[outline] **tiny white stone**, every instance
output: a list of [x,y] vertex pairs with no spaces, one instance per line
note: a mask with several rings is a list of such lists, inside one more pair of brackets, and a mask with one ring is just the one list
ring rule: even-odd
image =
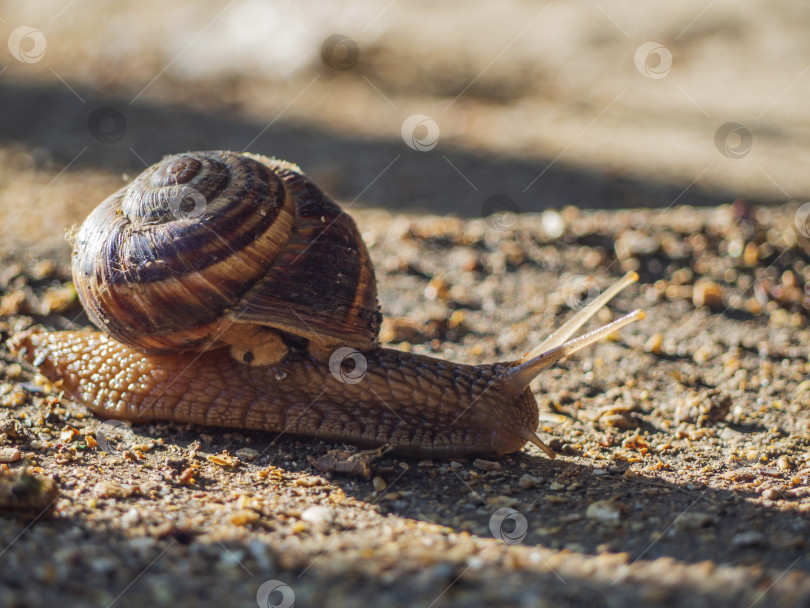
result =
[[602,521],[615,521],[619,519],[621,515],[621,511],[618,505],[612,501],[606,500],[601,500],[590,504],[587,508],[586,513],[586,517],[589,519],[594,519]]
[[245,447],[246,448],[241,448],[234,453],[240,459],[246,461],[252,461],[256,459],[259,455],[258,451],[254,449]]
[[330,508],[323,506],[312,506],[303,511],[301,515],[301,519],[315,525],[326,525],[331,524],[334,520],[334,513]]
[[541,216],[541,221],[544,232],[551,238],[556,238],[561,236],[565,229],[565,223],[560,214],[553,210],[545,210]]
[[121,523],[126,526],[132,526],[136,524],[140,521],[140,515],[138,511],[134,508],[126,512],[121,518]]

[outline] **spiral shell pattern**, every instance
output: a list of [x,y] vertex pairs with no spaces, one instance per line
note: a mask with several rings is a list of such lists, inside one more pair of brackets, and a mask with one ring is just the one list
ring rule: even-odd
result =
[[101,203],[88,217],[78,232],[73,253],[73,274],[77,292],[92,322],[121,342],[148,353],[212,349],[228,343],[227,331],[236,324],[252,324],[270,327],[323,344],[340,343],[365,349],[375,343],[380,321],[373,267],[353,221],[294,165],[266,157],[228,152],[197,152],[168,156]]

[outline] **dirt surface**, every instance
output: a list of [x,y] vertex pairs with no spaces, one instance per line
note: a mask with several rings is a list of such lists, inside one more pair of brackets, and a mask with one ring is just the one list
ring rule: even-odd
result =
[[[547,606],[577,608],[810,605],[810,563],[805,559],[810,506],[809,247],[807,155],[807,9],[787,0],[760,6],[697,1],[641,9],[637,2],[504,3],[499,11],[474,3],[355,3],[338,11],[314,2],[265,3],[237,0],[230,3],[4,3],[0,29],[4,41],[25,25],[42,34],[7,47],[0,83],[0,340],[37,323],[56,330],[88,325],[70,282],[67,231],[112,191],[163,155],[190,148],[250,150],[294,160],[355,216],[377,269],[385,345],[470,363],[509,359],[531,348],[624,273],[635,269],[641,277],[588,327],[641,306],[648,318],[544,373],[532,386],[541,409],[540,435],[559,455],[553,462],[532,445],[513,455],[426,461],[383,456],[370,464],[370,478],[320,472],[310,461],[353,448],[302,438],[158,423],[119,427],[73,403],[3,346],[0,350],[0,606],[291,606],[421,606]],[[658,41],[672,57],[671,69],[649,57],[649,41]],[[360,52],[337,53],[333,34],[348,35]],[[433,149],[430,122],[404,129],[414,114],[422,114],[441,131]]]
[[[757,210],[741,204],[708,210],[583,213],[571,208],[544,216],[500,216],[501,223],[357,213],[377,267],[387,320],[382,339],[397,346],[468,362],[500,360],[528,349],[627,268],[639,270],[642,284],[616,299],[615,312],[643,306],[649,318],[543,374],[535,390],[542,412],[541,435],[561,456],[552,462],[532,446],[512,456],[427,462],[385,457],[373,464],[373,480],[321,474],[308,463],[337,446],[293,437],[154,424],[116,430],[64,398],[6,354],[1,387],[3,444],[11,472],[23,469],[54,479],[61,490],[50,518],[28,508],[27,518],[4,517],[2,534],[8,541],[1,577],[10,605],[43,605],[68,598],[78,605],[204,604],[249,606],[265,579],[281,580],[293,589],[298,605],[352,605],[360,592],[381,605],[504,603],[583,606],[660,605],[789,605],[810,599],[810,579],[804,559],[810,492],[807,296],[797,286],[809,271],[810,241],[796,232],[791,211]],[[4,337],[36,321],[56,328],[81,324],[79,307],[70,297],[63,255],[4,265],[5,306]],[[517,528],[491,518],[503,506],[517,510]],[[242,462],[232,467],[225,450]]]

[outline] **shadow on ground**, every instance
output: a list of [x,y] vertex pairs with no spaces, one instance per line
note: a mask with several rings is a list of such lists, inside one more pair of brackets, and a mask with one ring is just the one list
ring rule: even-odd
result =
[[[806,524],[800,516],[752,503],[753,494],[702,488],[695,489],[646,478],[628,478],[616,470],[600,476],[595,468],[519,454],[501,459],[503,470],[487,478],[487,484],[512,495],[520,504],[531,503],[531,508],[519,508],[527,519],[529,532],[520,544],[508,545],[490,535],[488,495],[469,499],[470,488],[462,476],[473,467],[466,463],[459,473],[442,471],[440,461],[430,468],[418,467],[416,461],[387,488],[410,497],[374,506],[381,513],[444,525],[460,533],[457,523],[459,512],[478,524],[470,538],[502,554],[501,563],[502,582],[493,588],[492,572],[482,573],[475,563],[475,550],[456,557],[453,551],[437,552],[431,564],[420,567],[404,542],[402,558],[406,573],[398,572],[395,584],[385,584],[385,577],[368,575],[361,563],[351,564],[356,551],[346,552],[344,534],[353,530],[334,530],[323,539],[324,549],[303,559],[288,560],[283,547],[290,539],[267,537],[262,526],[254,532],[268,550],[269,560],[256,559],[251,538],[214,542],[187,532],[171,534],[134,552],[116,520],[106,527],[78,516],[40,521],[32,532],[19,522],[19,536],[46,534],[61,538],[60,556],[51,567],[76,571],[65,583],[37,588],[41,599],[65,597],[92,605],[138,606],[161,595],[163,587],[171,586],[171,596],[204,603],[216,597],[230,605],[251,606],[263,581],[280,580],[294,588],[297,605],[342,605],[329,600],[373,593],[376,605],[423,605],[448,606],[510,602],[514,605],[533,605],[539,598],[565,608],[598,608],[623,605],[713,606],[750,604],[753,585],[763,591],[786,570],[810,571],[801,548],[754,545],[735,547],[733,538],[742,532],[759,532],[765,539],[777,536],[806,538]],[[712,558],[714,577],[722,577],[723,566],[759,566],[758,575],[730,586],[680,586],[665,580],[640,584],[621,564],[611,569],[598,564],[606,542],[612,554],[628,552],[625,564],[647,565],[658,558],[671,558],[671,565],[705,563]],[[238,445],[264,450],[270,462],[293,462],[292,471],[308,471],[307,457],[324,451],[324,444],[283,437],[268,448],[266,435],[246,433]],[[587,504],[610,498],[627,508],[621,520],[610,525],[570,515],[584,512]],[[25,555],[16,551],[0,579],[19,595],[25,591],[23,571],[40,572],[43,564],[29,564]],[[338,476],[332,483],[351,496],[375,505],[372,483]],[[566,503],[548,503],[549,480],[581,484]],[[198,429],[173,427],[166,444],[186,447],[197,439]],[[224,561],[231,561],[238,580],[220,581],[208,573]],[[219,482],[202,479],[196,488],[175,488],[175,492],[222,492]],[[577,575],[566,573],[565,559],[590,560],[592,576],[583,576],[589,567],[576,569]],[[538,488],[520,490],[516,480],[528,473],[543,480]],[[236,447],[214,430],[211,451]],[[562,562],[553,567],[545,561],[562,546]],[[145,426],[135,425],[135,433],[149,435]],[[95,547],[92,556],[82,552],[81,546]],[[702,518],[707,524],[682,525]],[[384,458],[380,466],[392,466],[394,461]],[[537,529],[553,530],[550,534],[538,534]],[[341,547],[330,553],[332,542]]]
[[[69,164],[70,170],[93,167],[134,175],[166,154],[195,149],[234,149],[273,155],[296,162],[341,201],[357,201],[393,210],[480,217],[490,196],[509,197],[516,205],[494,209],[529,211],[573,205],[583,208],[667,207],[675,203],[698,206],[726,204],[738,196],[730,191],[709,191],[688,183],[660,183],[651,176],[611,173],[573,166],[552,158],[527,159],[498,157],[441,144],[429,152],[418,152],[407,147],[399,137],[368,139],[269,116],[265,122],[244,117],[235,109],[196,110],[177,104],[158,104],[142,101],[130,106],[128,98],[109,96],[98,90],[83,88],[76,91],[83,101],[61,86],[9,81],[0,91],[0,144],[41,150],[34,157],[58,170]],[[108,122],[99,126],[100,115]]]

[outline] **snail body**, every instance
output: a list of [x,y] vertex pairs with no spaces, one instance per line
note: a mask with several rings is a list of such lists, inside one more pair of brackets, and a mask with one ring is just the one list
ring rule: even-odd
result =
[[[23,343],[33,358],[41,357],[40,368],[46,376],[61,379],[61,389],[103,417],[133,421],[166,420],[182,423],[269,431],[374,446],[390,443],[401,454],[422,457],[452,456],[475,452],[507,453],[520,449],[527,441],[524,430],[537,427],[537,402],[528,390],[506,396],[498,382],[499,366],[468,366],[380,347],[364,353],[367,369],[360,382],[348,383],[322,362],[302,351],[289,352],[283,362],[259,367],[241,364],[222,349],[200,353],[158,355],[142,353],[97,332],[55,332],[29,335]],[[474,407],[460,407],[475,400]]]
[[[555,454],[537,438],[538,406],[528,384],[543,369],[644,315],[638,310],[577,339],[565,341],[615,294],[638,277],[629,276],[596,299],[534,350],[515,361],[472,366],[380,347],[376,343],[380,320],[372,264],[353,221],[292,164],[262,157],[220,151],[169,156],[102,203],[87,219],[74,244],[73,269],[77,292],[91,319],[104,333],[30,330],[12,338],[11,346],[75,399],[103,417],[136,421],[161,420],[302,435],[369,446],[390,445],[396,453],[417,457],[442,457],[478,453],[510,453],[531,441],[553,458]],[[268,235],[268,215],[279,222]]]

